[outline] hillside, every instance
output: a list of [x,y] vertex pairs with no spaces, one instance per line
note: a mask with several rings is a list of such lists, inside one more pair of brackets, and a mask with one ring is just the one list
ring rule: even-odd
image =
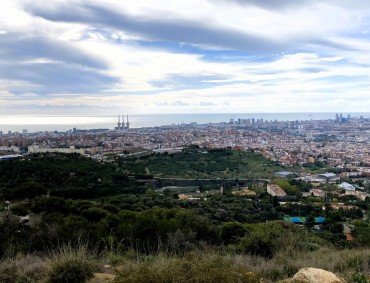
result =
[[[141,182],[140,172],[128,163],[103,163],[77,155],[49,154],[30,156],[17,160],[0,162],[0,195],[2,204],[0,214],[0,255],[3,260],[0,265],[0,282],[41,282],[46,279],[52,282],[83,282],[97,273],[113,273],[117,282],[205,282],[258,282],[262,277],[267,283],[291,277],[302,267],[318,267],[334,272],[350,282],[362,282],[369,275],[370,252],[370,225],[366,214],[369,210],[369,200],[355,203],[362,209],[335,210],[326,202],[326,210],[322,210],[323,202],[314,198],[305,199],[300,195],[311,185],[294,180],[273,180],[295,198],[291,203],[281,203],[267,193],[265,183],[245,183],[254,194],[244,195],[233,194],[241,185],[230,185],[220,188],[200,188],[194,199],[180,199],[178,193],[168,189],[162,190]],[[151,156],[149,160],[137,159],[129,161],[141,168],[148,167],[166,173],[171,157],[178,161],[172,168],[186,168],[179,175],[188,170],[181,162],[196,164],[202,159],[207,164],[218,164],[224,159],[229,161],[222,165],[215,165],[208,173],[215,177],[223,166],[246,162],[246,158],[257,158],[257,163],[262,162],[252,153],[242,153],[226,150],[218,150],[207,154],[185,151],[178,156]],[[308,219],[304,225],[297,225],[282,220],[298,214]],[[353,239],[349,242],[343,231],[344,225],[351,226]],[[309,220],[324,216],[325,222],[319,225]],[[155,169],[154,160],[166,160]],[[342,198],[349,204],[354,205],[354,199]],[[204,164],[194,168],[198,171]],[[73,278],[67,278],[71,273]]]

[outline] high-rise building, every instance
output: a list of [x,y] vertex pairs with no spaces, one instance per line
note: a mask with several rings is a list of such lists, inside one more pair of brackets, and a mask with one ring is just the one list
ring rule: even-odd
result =
[[27,129],[23,129],[22,134],[25,136],[29,135],[28,134],[28,130]]
[[3,135],[3,132],[1,130],[0,133],[0,139]]

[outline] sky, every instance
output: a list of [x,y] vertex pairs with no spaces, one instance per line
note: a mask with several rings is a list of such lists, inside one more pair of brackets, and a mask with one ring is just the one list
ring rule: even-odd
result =
[[119,113],[141,114],[186,113],[331,112],[368,112],[370,108],[370,6],[367,0],[279,0],[51,0],[0,0],[0,115],[115,115]]

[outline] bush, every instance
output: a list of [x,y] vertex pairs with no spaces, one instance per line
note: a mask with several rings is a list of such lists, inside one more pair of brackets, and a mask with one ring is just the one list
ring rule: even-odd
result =
[[221,225],[219,232],[219,236],[221,241],[225,243],[231,243],[236,242],[239,238],[244,236],[246,232],[245,228],[241,223],[237,222],[226,222]]
[[241,239],[239,245],[238,245],[241,251],[257,256],[268,258],[272,258],[276,253],[283,252],[288,256],[297,252],[311,251],[316,250],[320,247],[327,246],[328,243],[312,234],[308,233],[305,229],[296,225],[285,223],[281,221],[273,221],[271,222],[247,225],[248,235]]
[[87,246],[80,246],[74,249],[71,245],[67,245],[60,248],[57,252],[50,255],[50,266],[49,279],[51,283],[76,283],[85,282],[92,277],[93,277],[93,273],[97,266],[96,262],[92,254],[88,252]]
[[18,203],[20,204],[16,204],[12,206],[11,205],[11,210],[15,215],[22,216],[26,216],[28,214],[29,210],[29,204],[25,203]]
[[361,273],[356,273],[352,275],[351,279],[353,283],[369,283],[370,281],[367,276]]
[[95,207],[93,207],[82,211],[82,216],[86,218],[88,220],[92,222],[97,222],[106,217],[110,214],[109,213],[107,210],[101,208]]
[[41,197],[35,200],[35,202],[32,208],[32,210],[36,213],[42,212],[55,213],[53,212],[67,213],[69,209],[65,200],[62,198],[51,196],[49,197]]
[[253,255],[255,255],[270,258],[273,256],[276,251],[276,243],[277,239],[281,237],[284,232],[282,226],[276,223],[269,223],[267,224],[261,224],[253,225],[250,234],[245,237],[241,240],[241,246],[242,250]]

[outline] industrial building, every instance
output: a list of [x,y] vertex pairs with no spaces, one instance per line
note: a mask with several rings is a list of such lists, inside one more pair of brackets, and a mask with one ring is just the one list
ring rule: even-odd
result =
[[117,127],[115,127],[115,130],[119,131],[127,129],[131,128],[130,127],[129,117],[130,116],[126,115],[126,122],[125,124],[124,115],[120,116],[119,114],[118,117]]

